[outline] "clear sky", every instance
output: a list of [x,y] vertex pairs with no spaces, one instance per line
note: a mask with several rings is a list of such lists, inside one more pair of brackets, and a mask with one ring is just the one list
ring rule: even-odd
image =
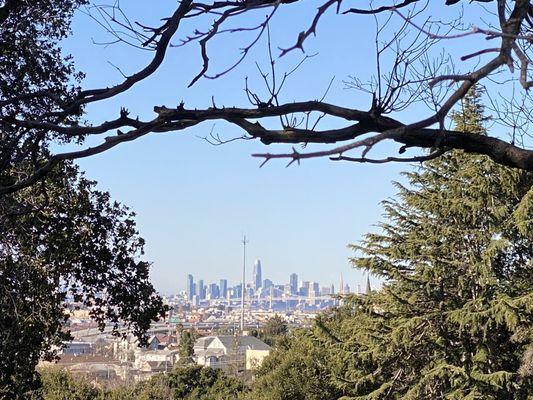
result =
[[[352,254],[346,245],[359,241],[381,218],[380,201],[396,193],[390,181],[401,179],[399,173],[410,166],[397,164],[377,165],[341,164],[322,159],[303,162],[301,166],[285,168],[283,162],[271,162],[259,170],[259,162],[249,155],[257,151],[288,150],[285,146],[266,146],[249,141],[214,147],[196,136],[206,136],[211,129],[226,138],[242,134],[236,128],[220,123],[210,123],[186,131],[150,135],[97,156],[78,162],[89,177],[98,181],[100,188],[110,191],[113,197],[131,207],[137,214],[136,218],[141,235],[146,239],[146,258],[153,262],[152,278],[156,288],[165,294],[185,289],[185,277],[189,273],[208,282],[227,277],[232,285],[240,278],[242,259],[241,235],[246,234],[250,241],[248,248],[248,275],[250,279],[254,259],[261,258],[264,277],[280,283],[288,283],[289,273],[296,272],[302,280],[318,281],[324,285],[334,283],[337,289],[341,272],[352,288],[366,279],[362,272],[353,270],[347,260]],[[153,118],[153,105],[175,106],[183,99],[187,108],[210,106],[212,94],[218,105],[249,106],[244,93],[244,77],[249,76],[253,86],[262,90],[254,61],[266,66],[266,49],[264,39],[251,53],[245,62],[229,74],[215,81],[202,79],[192,88],[186,89],[187,84],[200,68],[199,49],[196,43],[180,48],[170,49],[163,67],[154,75],[123,96],[88,108],[89,120],[94,123],[117,117],[119,106],[126,106],[134,116]],[[292,76],[282,96],[284,102],[320,98],[333,77],[333,83],[325,101],[351,107],[369,109],[369,96],[353,90],[346,90],[343,81],[353,74],[364,80],[370,78],[375,68],[373,42],[375,29],[373,17],[349,16],[340,18],[327,15],[320,23],[317,38],[311,38],[305,43],[308,54],[319,52]],[[86,72],[85,89],[108,85],[121,81],[121,76],[113,64],[129,75],[146,64],[152,54],[121,44],[108,46],[96,45],[91,41],[104,42],[110,38],[93,20],[79,12],[73,26],[74,35],[65,44],[65,50],[73,55],[79,69]],[[274,48],[292,46],[299,31],[307,28],[319,2],[310,0],[298,8],[291,6],[272,20],[272,37]],[[209,46],[214,73],[231,64],[239,55],[239,46],[253,38],[249,36],[228,35]],[[175,1],[131,2],[122,2],[132,19],[155,25],[173,9]],[[290,68],[301,59],[301,53],[295,52],[276,62],[281,72]],[[192,32],[193,27],[186,23],[180,37]],[[320,128],[330,128],[334,122],[325,121]],[[241,21],[250,27],[255,22],[249,19]],[[415,118],[421,116],[415,111],[410,117]],[[255,17],[264,18],[264,10]]]

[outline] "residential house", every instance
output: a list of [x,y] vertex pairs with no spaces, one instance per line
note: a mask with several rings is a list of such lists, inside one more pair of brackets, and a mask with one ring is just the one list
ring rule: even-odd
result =
[[197,364],[207,366],[214,368],[231,369],[237,372],[247,369],[251,369],[259,365],[270,350],[269,346],[257,338],[252,336],[241,336],[221,335],[202,337],[196,341],[194,347],[194,358]]

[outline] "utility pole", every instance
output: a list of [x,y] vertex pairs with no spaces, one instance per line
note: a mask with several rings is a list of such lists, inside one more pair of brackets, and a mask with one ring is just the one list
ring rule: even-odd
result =
[[245,281],[246,259],[246,245],[248,242],[246,238],[246,234],[245,236],[244,234],[242,242],[243,246],[243,269],[242,278],[241,309],[241,337],[244,333],[244,324],[245,304],[244,306],[245,298]]

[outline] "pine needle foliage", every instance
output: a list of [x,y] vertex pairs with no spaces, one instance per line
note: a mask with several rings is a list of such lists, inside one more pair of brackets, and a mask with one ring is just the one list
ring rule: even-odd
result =
[[[361,244],[352,246],[358,255],[352,261],[354,265],[384,279],[385,283],[381,291],[349,299],[342,308],[330,315],[324,315],[316,322],[324,328],[323,346],[328,346],[332,379],[349,399],[529,399],[533,390],[533,378],[531,370],[533,327],[533,174],[498,166],[483,156],[469,155],[455,151],[405,174],[408,184],[397,183],[398,197],[383,202],[386,221],[380,225],[380,232],[367,235]],[[463,102],[462,111],[452,115],[456,128],[480,135],[486,134],[481,92],[475,88]]]
[[[396,183],[399,195],[383,202],[385,222],[381,223],[378,232],[366,235],[362,243],[352,246],[357,255],[352,260],[354,267],[369,271],[383,280],[383,289],[358,296],[345,297],[341,307],[319,314],[312,329],[291,336],[266,359],[252,388],[250,398],[298,400],[310,399],[377,400],[387,399],[424,400],[476,400],[533,399],[533,174],[498,166],[483,157],[455,151],[405,174],[405,184]],[[479,90],[475,88],[463,101],[462,110],[452,115],[455,125],[476,135],[486,135],[484,111]]]

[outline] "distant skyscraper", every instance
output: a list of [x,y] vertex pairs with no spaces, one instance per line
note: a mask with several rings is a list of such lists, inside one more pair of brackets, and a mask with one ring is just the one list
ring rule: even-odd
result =
[[220,297],[224,299],[228,298],[227,297],[227,280],[225,279],[220,279],[220,286],[219,284],[220,290]]
[[213,283],[209,285],[209,291],[210,297],[211,299],[215,299],[219,298],[220,294],[218,285],[215,283]]
[[193,277],[190,273],[187,277],[187,297],[189,301],[191,301],[194,295],[194,282]]
[[319,283],[317,282],[312,282],[310,286],[310,296],[314,296],[315,297],[319,295],[320,294],[320,290]]
[[253,271],[253,282],[254,290],[255,290],[259,289],[262,285],[262,274],[261,263],[259,259],[257,259],[254,264]]
[[198,283],[198,295],[200,300],[204,300],[206,296],[206,290],[205,292],[204,282],[203,280],[199,280]]
[[288,283],[283,286],[283,293],[287,295],[292,295],[293,293],[291,292],[291,288],[289,283]]
[[300,296],[305,296],[305,297],[309,296],[310,290],[310,282],[308,281],[304,281],[303,283],[302,281],[302,286],[299,291]]
[[366,293],[367,295],[371,293],[371,287],[369,277],[369,275],[367,275],[366,289]]
[[292,294],[296,294],[298,291],[298,276],[296,273],[292,273],[290,276],[290,293]]
[[242,284],[237,284],[233,289],[233,297],[236,298],[241,298],[242,294]]
[[327,296],[332,294],[331,290],[331,286],[325,286],[321,288],[320,295],[323,296]]
[[249,297],[249,298],[253,297],[254,291],[254,289],[253,288],[248,286],[245,291],[245,296]]
[[264,279],[262,285],[262,289],[265,290],[269,289],[272,285],[273,287],[273,282],[269,279]]

